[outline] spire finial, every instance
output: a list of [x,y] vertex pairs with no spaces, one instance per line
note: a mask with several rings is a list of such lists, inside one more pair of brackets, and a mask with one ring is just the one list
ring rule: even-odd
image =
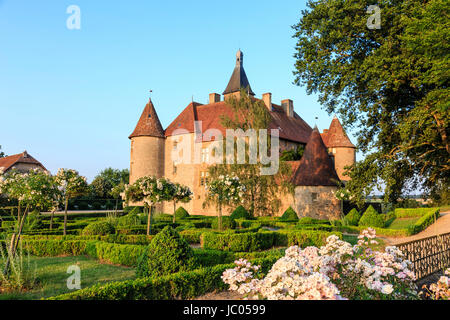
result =
[[236,54],[236,65],[238,65],[242,66],[243,64],[243,54],[241,50],[240,51],[240,47]]

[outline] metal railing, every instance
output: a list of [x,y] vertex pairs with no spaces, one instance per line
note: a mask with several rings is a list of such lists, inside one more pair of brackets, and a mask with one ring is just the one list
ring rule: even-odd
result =
[[413,263],[413,270],[415,273],[417,280],[419,280],[427,276],[450,266],[450,233],[446,233],[439,235],[433,236],[417,240],[407,242],[396,245],[405,255],[407,259]]

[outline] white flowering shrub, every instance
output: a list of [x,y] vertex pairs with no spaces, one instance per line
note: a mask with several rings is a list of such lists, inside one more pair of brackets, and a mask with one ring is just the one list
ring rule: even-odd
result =
[[236,268],[226,270],[222,276],[223,281],[233,290],[253,299],[288,300],[292,299],[309,300],[322,300],[329,299],[333,300],[350,299],[414,299],[418,297],[414,282],[415,278],[414,274],[410,269],[411,263],[403,258],[402,252],[395,247],[386,247],[384,252],[373,251],[368,247],[375,242],[375,231],[370,228],[361,233],[358,243],[354,246],[347,242],[341,240],[335,235],[328,237],[326,245],[319,248],[310,246],[304,249],[294,246],[287,248],[284,256],[275,263],[265,277],[257,274],[258,266],[253,266],[245,260],[236,261]]
[[421,292],[421,294],[428,298],[430,298],[434,300],[450,300],[450,267],[445,270],[443,277],[442,275],[437,282],[432,284],[431,284],[428,289],[424,284],[423,288],[427,290],[425,292]]

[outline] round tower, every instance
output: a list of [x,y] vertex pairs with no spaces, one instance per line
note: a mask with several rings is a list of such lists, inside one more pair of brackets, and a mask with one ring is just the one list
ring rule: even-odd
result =
[[134,182],[141,177],[146,176],[153,176],[157,178],[163,177],[164,173],[164,161],[165,139],[164,131],[158,117],[151,99],[150,98],[148,103],[145,107],[134,131],[129,137],[131,141],[130,168],[130,184]]
[[350,140],[344,130],[340,122],[336,116],[334,116],[329,128],[322,133],[322,137],[327,148],[329,153],[334,156],[334,161],[335,169],[341,181],[346,181],[350,180],[350,177],[344,175],[345,167],[353,165],[356,161],[356,148]]

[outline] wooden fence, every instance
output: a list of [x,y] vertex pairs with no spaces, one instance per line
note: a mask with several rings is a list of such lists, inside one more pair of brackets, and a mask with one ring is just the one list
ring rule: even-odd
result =
[[406,258],[413,263],[413,270],[415,273],[417,280],[419,280],[433,273],[441,270],[450,267],[450,233],[433,236],[396,245],[406,256]]

